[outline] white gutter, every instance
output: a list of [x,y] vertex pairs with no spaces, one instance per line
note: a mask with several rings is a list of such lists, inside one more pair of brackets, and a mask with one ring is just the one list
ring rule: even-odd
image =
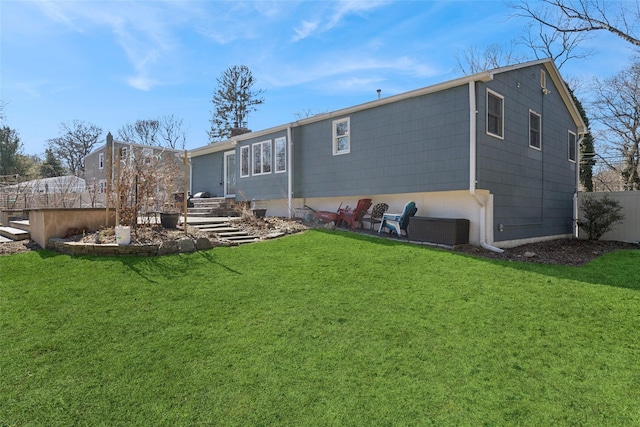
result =
[[476,135],[477,119],[477,111],[475,87],[475,81],[471,80],[468,84],[469,88],[469,107],[470,155],[470,173],[469,190],[471,195],[481,208],[480,213],[480,245],[484,248],[501,254],[505,250],[495,247],[487,242],[486,232],[487,226],[486,204],[484,200],[476,194],[476,172],[477,150],[477,139]]
[[578,217],[579,210],[578,207],[578,199],[580,176],[580,146],[584,138],[584,133],[576,143],[576,185],[574,194],[573,199],[574,220],[572,225],[574,230],[573,234],[575,238],[579,238],[579,228],[577,224],[579,218]]
[[288,142],[287,152],[288,156],[287,161],[288,162],[287,169],[288,169],[287,196],[289,216],[289,219],[293,218],[293,207],[292,203],[293,191],[293,143],[292,139],[291,124],[287,128],[287,144]]

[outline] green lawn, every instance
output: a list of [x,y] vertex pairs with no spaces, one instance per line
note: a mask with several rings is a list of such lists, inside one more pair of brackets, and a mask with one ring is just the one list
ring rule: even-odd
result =
[[640,250],[609,254],[581,268],[489,261],[445,251],[349,233],[317,230],[257,244],[161,258],[75,258],[46,251],[0,257],[0,426],[50,426],[63,425],[110,426],[277,425],[298,426],[465,425],[582,426],[640,426]]

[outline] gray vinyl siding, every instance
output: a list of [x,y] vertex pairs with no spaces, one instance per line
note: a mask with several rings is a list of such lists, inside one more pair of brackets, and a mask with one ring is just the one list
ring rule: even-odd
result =
[[[547,78],[548,95],[544,95],[540,83],[540,71],[543,66],[536,66],[496,75],[493,81],[477,85],[478,115],[477,188],[490,190],[494,197],[494,238],[496,242],[551,235],[568,234],[572,232],[573,210],[573,195],[576,190],[575,163],[568,161],[567,145],[568,131],[576,132],[576,126],[551,79]],[[486,134],[486,87],[504,96],[504,141]],[[530,109],[541,115],[541,151],[529,147],[529,115]]]
[[[275,173],[275,138],[286,137],[286,131],[280,131],[269,135],[248,139],[237,144],[236,149],[236,164],[237,168],[236,189],[236,199],[241,200],[252,200],[287,199],[288,177],[288,172],[282,173]],[[248,146],[251,160],[253,155],[252,146],[255,143],[264,142],[271,141],[272,153],[271,157],[272,163],[272,169],[270,173],[257,175],[253,175],[253,165],[250,161],[250,173],[248,177],[240,177],[241,157],[241,147]]]
[[93,152],[89,154],[85,157],[85,176],[84,178],[88,186],[93,185],[101,180],[105,178],[106,164],[106,157],[105,159],[104,169],[99,169],[99,153],[105,153],[105,157],[106,155],[106,150],[100,149],[100,150]]
[[[468,188],[469,172],[469,102],[467,85],[440,92],[409,99],[298,127],[293,129],[294,155],[296,166],[294,172],[294,197],[325,197],[338,196],[457,190]],[[350,121],[350,153],[333,156],[332,121],[348,117]]]
[[224,152],[218,152],[201,156],[195,157],[191,159],[192,169],[192,181],[191,190],[192,194],[200,192],[209,192],[212,197],[224,197],[224,171],[223,167],[224,156]]

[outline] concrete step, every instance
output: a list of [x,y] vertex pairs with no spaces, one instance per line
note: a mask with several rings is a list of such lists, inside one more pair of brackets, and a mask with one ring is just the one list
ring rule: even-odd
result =
[[256,242],[261,240],[258,237],[254,236],[235,236],[237,237],[233,237],[225,238],[225,240],[235,243],[240,244],[247,243],[251,243]]
[[206,232],[211,232],[219,234],[222,233],[229,232],[233,232],[238,230],[237,228],[229,227],[198,227],[201,231]]
[[236,229],[234,230],[230,230],[222,232],[217,232],[218,236],[221,237],[225,238],[232,237],[239,237],[248,236],[248,233]]
[[30,231],[30,227],[29,220],[12,220],[10,221],[9,222],[9,226],[14,228],[19,229],[26,231]]
[[30,239],[30,233],[24,230],[12,227],[0,227],[0,236],[2,236],[15,241],[21,240],[25,240]]
[[14,241],[3,236],[0,236],[0,244],[3,243],[13,242]]

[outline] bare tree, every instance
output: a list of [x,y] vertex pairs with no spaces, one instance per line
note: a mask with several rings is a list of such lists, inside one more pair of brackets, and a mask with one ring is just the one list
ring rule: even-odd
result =
[[126,142],[135,143],[143,145],[155,145],[173,149],[177,148],[184,149],[186,145],[187,131],[183,125],[183,120],[177,118],[172,114],[152,119],[138,120],[134,123],[128,123],[118,129],[118,139]]
[[509,3],[512,8],[516,10],[518,15],[531,18],[543,25],[561,33],[587,33],[597,31],[607,31],[636,46],[640,46],[640,39],[637,34],[638,27],[640,20],[640,9],[637,1],[587,0],[521,0],[521,1]]
[[294,114],[297,120],[301,120],[307,118],[313,117],[313,116],[327,113],[330,111],[327,109],[322,111],[318,109],[315,113],[311,108],[307,108],[302,110],[295,113]]
[[462,56],[456,53],[457,68],[465,75],[469,75],[492,69],[514,64],[524,61],[528,58],[523,54],[517,53],[515,49],[516,44],[513,40],[507,47],[499,44],[491,44],[483,50],[474,45],[463,51]]
[[576,60],[585,59],[592,55],[592,51],[581,47],[581,45],[589,36],[585,33],[567,33],[551,30],[540,23],[527,26],[525,35],[519,40],[519,44],[527,47],[537,59],[552,58],[557,68],[561,69],[564,64],[571,60]]
[[149,119],[147,120],[138,120],[134,123],[128,123],[118,129],[118,139],[127,142],[145,145],[158,145],[157,137],[160,127],[160,122],[156,119]]
[[264,103],[264,99],[260,96],[265,90],[252,90],[255,80],[252,73],[248,67],[244,65],[228,67],[217,80],[218,86],[214,92],[212,102],[214,108],[211,119],[211,128],[208,133],[211,142],[229,138],[232,129],[246,127],[246,121],[250,113],[257,110],[257,106]]
[[640,59],[636,58],[631,65],[616,75],[603,81],[596,79],[594,83],[594,100],[592,104],[592,114],[601,127],[600,138],[605,145],[604,155],[600,156],[601,160],[620,175],[622,182],[623,190],[640,190],[640,178],[638,168],[640,164]]
[[68,169],[75,175],[79,177],[84,177],[84,159],[86,155],[90,153],[98,141],[98,139],[102,133],[102,129],[97,125],[78,120],[74,120],[71,124],[65,123],[61,123],[61,136],[47,141],[48,147],[54,154],[58,158],[64,161]]
[[178,119],[172,114],[170,115],[164,116],[159,119],[160,125],[160,137],[163,142],[163,146],[173,149],[179,148],[180,149],[185,149],[187,136],[187,131],[184,127],[183,123],[183,119]]

